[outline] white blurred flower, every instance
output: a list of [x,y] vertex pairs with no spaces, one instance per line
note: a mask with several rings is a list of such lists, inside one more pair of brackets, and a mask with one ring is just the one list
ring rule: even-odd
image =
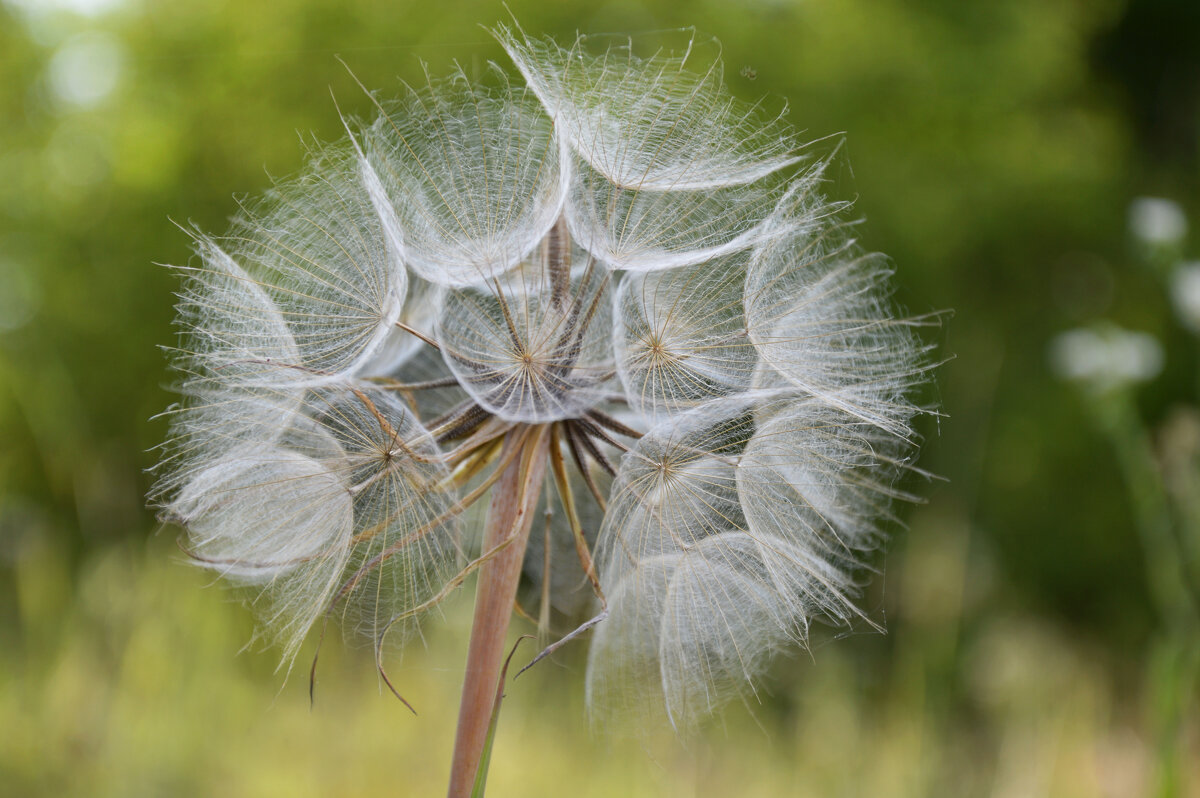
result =
[[1107,390],[1150,380],[1160,373],[1163,363],[1163,353],[1160,343],[1150,334],[1125,330],[1114,325],[1106,324],[1091,328],[1079,328],[1059,334],[1050,342],[1050,359],[1052,367],[1060,377],[1085,384],[1097,390]]
[[48,79],[51,90],[57,99],[65,105],[77,108],[89,108],[100,103],[110,95],[119,84],[124,53],[123,45],[114,36],[100,32],[88,32],[71,38],[59,48],[50,61],[48,68]]
[[127,0],[5,0],[8,5],[31,14],[36,13],[46,14],[61,10],[73,12],[86,17],[98,17],[119,9],[126,4]]
[[1130,230],[1137,239],[1144,243],[1152,245],[1171,244],[1180,241],[1187,234],[1188,225],[1186,217],[1179,204],[1169,199],[1153,197],[1137,197],[1130,204],[1128,213]]
[[1181,264],[1172,272],[1170,283],[1172,300],[1177,313],[1183,324],[1193,331],[1200,332],[1200,261],[1190,261]]
[[[727,96],[718,63],[698,66],[691,51],[641,59],[624,47],[593,53],[584,38],[567,48],[502,28],[497,34],[526,81],[516,86],[501,74],[484,89],[459,72],[381,105],[378,119],[354,124],[350,141],[316,153],[306,172],[248,208],[226,238],[197,235],[198,262],[182,269],[180,391],[157,494],[167,516],[187,527],[189,549],[199,562],[264,592],[254,607],[291,657],[314,621],[336,614],[377,640],[410,624],[473,570],[500,574],[504,552],[515,549],[529,585],[524,606],[557,626],[583,607],[596,617],[587,680],[592,712],[659,712],[684,727],[748,687],[775,649],[806,640],[810,623],[854,624],[866,558],[885,536],[897,480],[915,456],[912,391],[929,366],[913,320],[895,319],[888,299],[890,266],[857,248],[836,205],[820,195],[824,163],[803,162],[791,127]],[[474,561],[460,527],[465,509],[516,474],[519,511]],[[533,507],[559,506],[525,553]],[[501,609],[506,626],[519,567]],[[542,493],[543,468],[556,488]]]

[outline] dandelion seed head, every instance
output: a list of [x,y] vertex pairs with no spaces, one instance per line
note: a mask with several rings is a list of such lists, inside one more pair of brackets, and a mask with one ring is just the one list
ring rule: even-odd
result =
[[180,273],[178,391],[154,499],[186,532],[184,545],[197,562],[252,590],[265,635],[292,658],[311,627],[332,620],[376,643],[399,642],[472,570],[479,504],[515,446],[549,446],[553,476],[538,492],[519,601],[545,627],[608,608],[590,646],[586,689],[593,717],[652,713],[685,730],[732,697],[747,697],[774,651],[805,643],[814,621],[845,627],[871,622],[856,604],[870,556],[885,540],[894,501],[912,498],[895,487],[915,457],[913,391],[931,368],[917,319],[897,319],[889,298],[890,264],[860,251],[850,234],[844,206],[822,195],[825,162],[807,160],[789,123],[726,93],[719,59],[703,60],[692,47],[637,55],[633,45],[602,49],[583,36],[567,47],[501,26],[496,32],[522,79],[497,76],[486,89],[457,71],[377,104],[375,119],[347,121],[347,141],[312,148],[307,169],[246,206],[227,236],[195,235],[196,259]]

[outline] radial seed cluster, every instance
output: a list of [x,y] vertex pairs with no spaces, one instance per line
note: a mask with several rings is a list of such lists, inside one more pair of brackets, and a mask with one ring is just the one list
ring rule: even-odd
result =
[[500,68],[481,86],[459,72],[381,103],[375,120],[350,124],[346,142],[314,150],[308,169],[249,206],[225,237],[196,236],[198,259],[180,271],[180,393],[155,495],[166,518],[184,526],[187,553],[248,591],[265,631],[292,658],[313,626],[332,619],[376,642],[403,637],[479,564],[477,510],[511,448],[503,444],[545,426],[553,463],[530,539],[518,609],[559,633],[595,616],[586,681],[593,713],[660,711],[682,728],[749,687],[773,651],[806,640],[811,621],[852,624],[866,556],[881,543],[899,476],[913,457],[911,390],[928,366],[912,320],[896,320],[889,305],[887,261],[858,251],[837,205],[821,196],[823,163],[807,161],[786,122],[732,99],[723,86],[719,61],[698,65],[691,50],[637,57],[628,46],[599,51],[583,38],[567,48],[502,28],[496,32],[523,79],[513,83]]

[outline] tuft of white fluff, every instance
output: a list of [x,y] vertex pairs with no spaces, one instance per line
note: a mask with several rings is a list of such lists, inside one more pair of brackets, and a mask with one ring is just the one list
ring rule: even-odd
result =
[[[249,207],[225,238],[196,237],[197,263],[181,268],[179,391],[154,500],[187,531],[185,546],[200,563],[253,590],[263,627],[291,659],[313,624],[335,617],[380,645],[390,630],[406,628],[462,580],[466,556],[460,486],[479,484],[475,471],[460,479],[459,428],[519,435],[527,425],[557,425],[549,439],[581,463],[566,482],[595,560],[609,615],[595,627],[586,678],[592,716],[660,714],[682,731],[753,686],[775,650],[806,643],[814,621],[843,626],[868,621],[856,604],[870,558],[886,537],[894,501],[912,498],[895,487],[916,456],[913,391],[931,367],[914,319],[897,318],[888,295],[892,269],[882,256],[863,253],[849,234],[843,206],[822,195],[825,163],[807,161],[789,124],[730,97],[718,59],[702,64],[693,48],[638,57],[630,46],[596,50],[584,36],[566,47],[503,27],[495,32],[525,81],[515,86],[497,67],[492,89],[475,86],[460,70],[379,105],[377,119],[349,122],[346,142],[315,150],[308,170]],[[526,598],[567,616],[597,612],[558,491],[545,490],[526,557]],[[488,464],[487,438],[475,464]]]

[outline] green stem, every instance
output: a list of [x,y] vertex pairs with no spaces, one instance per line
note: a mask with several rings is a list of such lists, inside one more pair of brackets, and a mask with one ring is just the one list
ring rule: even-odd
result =
[[1160,615],[1167,627],[1175,634],[1181,629],[1194,629],[1198,619],[1198,609],[1185,574],[1185,555],[1174,533],[1169,501],[1148,439],[1129,394],[1098,396],[1095,408],[1101,425],[1116,450],[1117,459],[1132,498],[1136,524],[1144,554],[1148,585]]
[[1159,798],[1177,798],[1182,790],[1180,749],[1183,714],[1191,701],[1197,672],[1200,667],[1200,643],[1196,642],[1200,623],[1200,608],[1188,582],[1186,550],[1176,533],[1170,500],[1147,435],[1128,392],[1097,397],[1094,406],[1099,422],[1112,443],[1132,500],[1146,565],[1148,584],[1163,624],[1163,633],[1153,646],[1149,663],[1147,692],[1156,741],[1158,771],[1154,793]]

